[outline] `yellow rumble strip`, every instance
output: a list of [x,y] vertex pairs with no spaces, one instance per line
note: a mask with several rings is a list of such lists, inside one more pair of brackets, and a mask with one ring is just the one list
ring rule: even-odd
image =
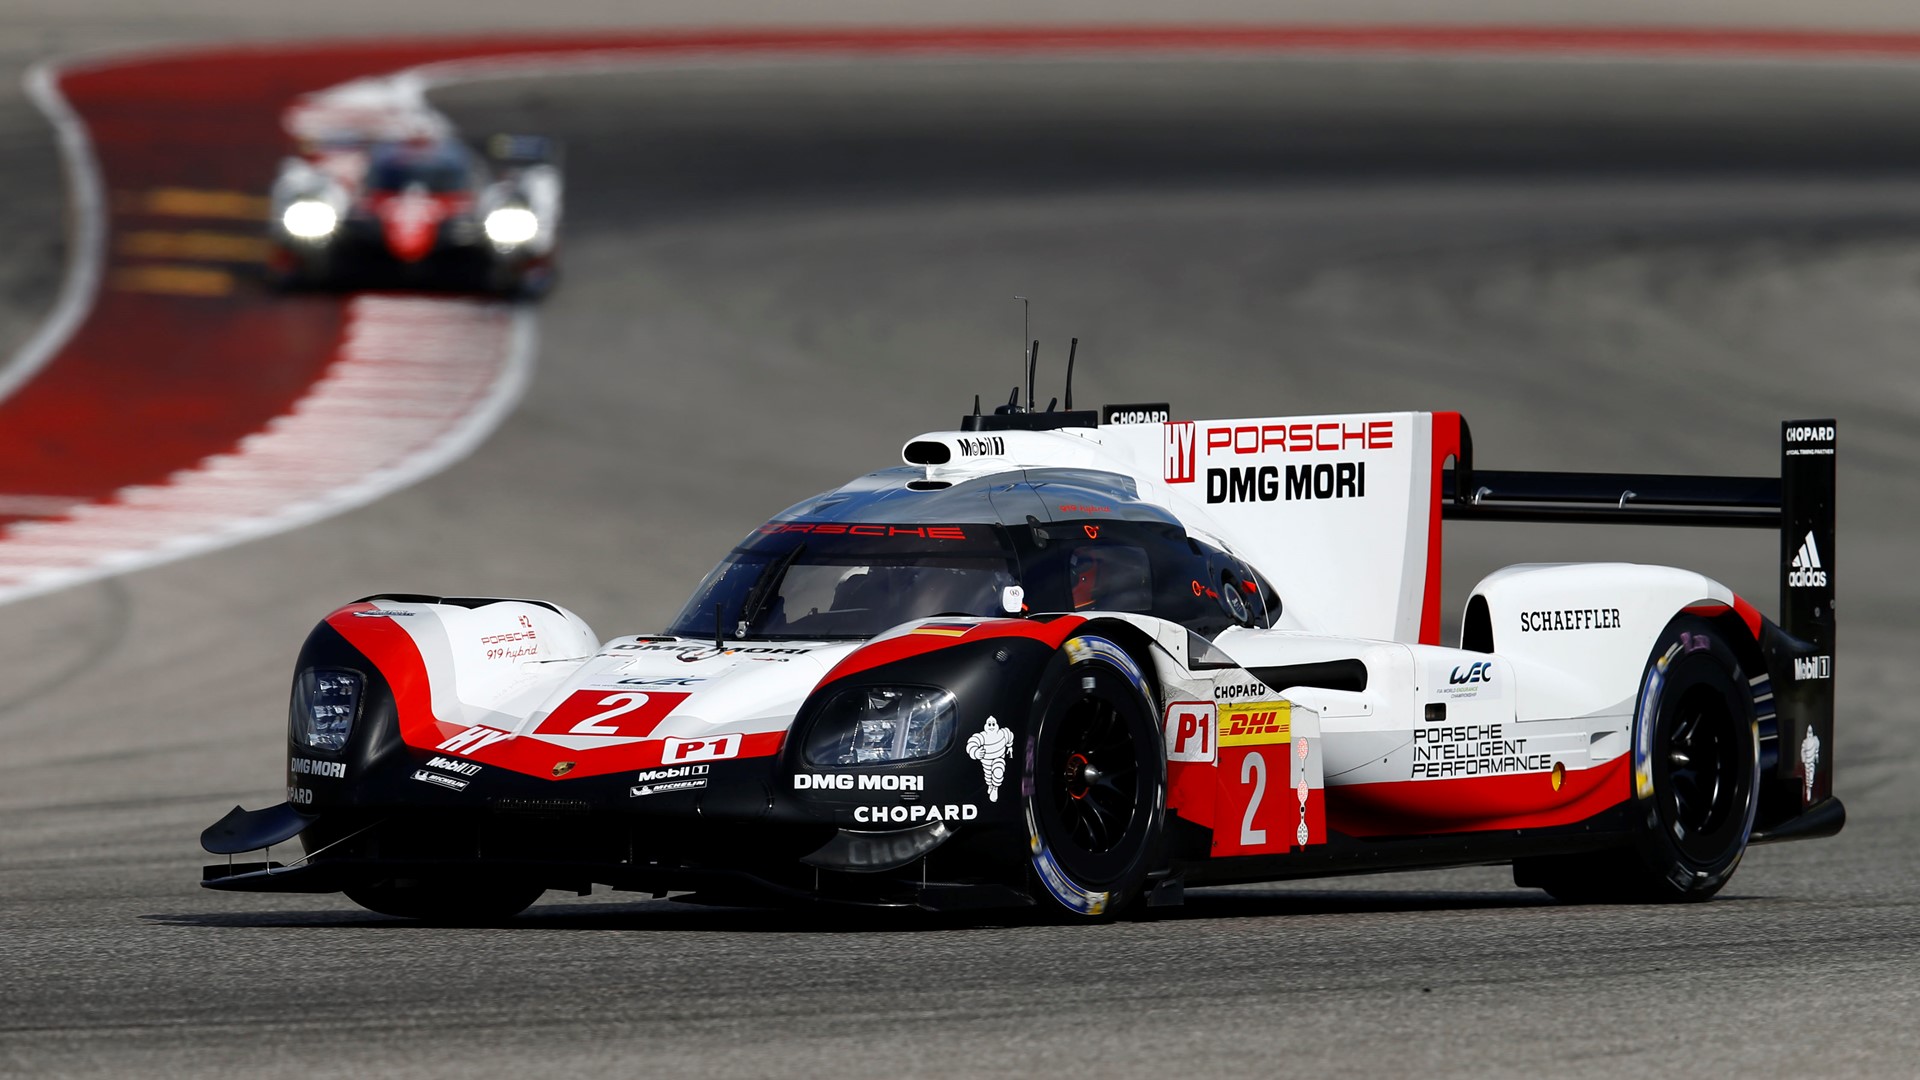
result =
[[227,295],[234,289],[234,276],[227,271],[200,267],[164,265],[129,267],[116,270],[112,277],[112,286],[117,290],[188,296],[210,297]]
[[267,219],[271,201],[265,196],[236,191],[175,188],[161,188],[139,193],[127,193],[121,200],[121,209],[126,212],[163,216],[261,221]]
[[123,234],[116,246],[119,252],[127,256],[195,261],[254,263],[265,262],[268,244],[262,237],[203,231],[174,232],[136,231]]

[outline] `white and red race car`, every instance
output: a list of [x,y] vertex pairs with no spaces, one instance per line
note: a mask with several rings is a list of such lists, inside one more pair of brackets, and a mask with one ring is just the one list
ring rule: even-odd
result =
[[[1517,882],[1568,899],[1699,900],[1723,887],[1750,843],[1834,834],[1845,820],[1832,786],[1835,423],[1788,421],[1778,477],[1746,478],[1480,471],[1464,419],[1448,411],[1173,421],[1162,404],[1064,412],[1003,409],[906,442],[902,462],[782,511],[729,552],[663,634],[600,638],[566,609],[535,601],[379,595],[339,608],[312,630],[294,670],[285,804],[230,814],[203,834],[211,889],[344,893],[370,910],[436,920],[493,919],[519,912],[548,888],[682,891],[726,902],[838,901],[936,908],[1037,904],[1074,918],[1179,902],[1187,886],[1511,861]],[[1625,563],[1509,566],[1474,587],[1455,647],[1439,643],[1442,522],[1471,519],[1753,526],[1781,532],[1781,621],[1697,572]],[[231,858],[298,838],[305,853],[287,862]]]
[[489,140],[483,157],[450,132],[390,138],[332,137],[283,160],[272,190],[268,264],[269,277],[280,286],[447,288],[515,295],[539,295],[552,284],[561,206],[561,178],[550,144],[540,137],[496,135]]

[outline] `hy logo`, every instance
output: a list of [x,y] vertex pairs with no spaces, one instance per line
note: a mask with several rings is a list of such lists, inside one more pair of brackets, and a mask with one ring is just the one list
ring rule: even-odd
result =
[[1811,587],[1824,588],[1828,586],[1828,575],[1822,564],[1813,532],[1809,530],[1792,562],[1788,582],[1790,587]]
[[1195,427],[1193,421],[1181,421],[1164,423],[1165,479],[1168,483],[1194,483],[1196,472],[1196,444]]

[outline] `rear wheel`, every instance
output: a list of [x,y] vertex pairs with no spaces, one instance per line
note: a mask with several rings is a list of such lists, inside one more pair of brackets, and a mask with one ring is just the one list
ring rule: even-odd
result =
[[345,889],[347,897],[363,908],[381,914],[443,925],[485,925],[508,920],[530,907],[545,891],[543,887],[519,883],[482,883],[409,879],[391,879]]
[[1042,685],[1029,763],[1030,791],[1025,797],[1032,870],[1041,890],[1067,915],[1094,918],[1114,915],[1137,899],[1159,853],[1165,801],[1165,773],[1150,689],[1138,664],[1124,649],[1107,638],[1085,635],[1069,640]]
[[1673,621],[1658,643],[1645,672],[1634,726],[1632,812],[1634,835],[1631,849],[1588,856],[1568,856],[1515,862],[1516,883],[1544,888],[1557,898],[1573,901],[1682,902],[1709,899],[1729,880],[1744,854],[1757,811],[1758,765],[1757,734],[1752,703],[1739,662],[1715,628],[1704,620],[1688,616]]

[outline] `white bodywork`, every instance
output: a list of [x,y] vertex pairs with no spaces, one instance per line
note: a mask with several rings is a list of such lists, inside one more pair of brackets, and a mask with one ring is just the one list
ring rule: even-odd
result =
[[[955,482],[1028,470],[1084,470],[1173,513],[1191,534],[1247,562],[1269,581],[1284,605],[1270,626],[1236,625],[1207,645],[1179,625],[1154,616],[1086,611],[1077,614],[1131,624],[1152,641],[1172,775],[1195,766],[1212,770],[1204,781],[1171,775],[1169,805],[1214,825],[1218,854],[1282,853],[1295,843],[1296,827],[1273,819],[1272,792],[1298,796],[1298,837],[1323,835],[1310,794],[1327,788],[1332,809],[1418,823],[1453,820],[1461,829],[1509,827],[1597,789],[1611,772],[1583,786],[1577,774],[1622,763],[1629,747],[1636,693],[1653,642],[1678,611],[1695,604],[1732,605],[1730,590],[1693,572],[1620,563],[1510,566],[1476,587],[1496,652],[1419,641],[1424,610],[1438,600],[1432,530],[1437,480],[1430,414],[1392,413],[923,435],[907,445],[907,460],[933,460],[913,482]],[[409,734],[451,754],[502,742],[528,772],[554,756],[554,772],[593,773],[596,751],[646,751],[649,761],[673,765],[692,746],[718,758],[772,753],[808,694],[862,642],[713,642],[627,637],[600,643],[575,616],[540,604],[496,603],[474,609],[381,601],[353,618],[388,619],[405,630],[430,674],[434,727]]]
[[[950,461],[926,467],[926,478],[952,480],[1019,469],[1070,468],[1118,473],[1138,488],[1140,500],[1171,508],[1190,532],[1250,562],[1274,585],[1285,606],[1271,628],[1228,629],[1215,644],[1246,670],[1358,659],[1367,672],[1365,691],[1281,686],[1297,717],[1310,711],[1325,737],[1325,783],[1331,788],[1550,773],[1557,793],[1565,775],[1618,761],[1628,750],[1637,686],[1656,637],[1681,609],[1696,604],[1732,605],[1732,590],[1694,572],[1624,563],[1512,566],[1488,576],[1472,593],[1487,604],[1497,652],[1483,653],[1418,642],[1424,606],[1437,603],[1440,583],[1429,580],[1439,476],[1432,413],[1388,413],[1182,421],[1040,431],[938,432],[914,439],[949,446]],[[1223,705],[1232,701],[1186,674],[1169,687],[1169,700],[1206,695]]]

